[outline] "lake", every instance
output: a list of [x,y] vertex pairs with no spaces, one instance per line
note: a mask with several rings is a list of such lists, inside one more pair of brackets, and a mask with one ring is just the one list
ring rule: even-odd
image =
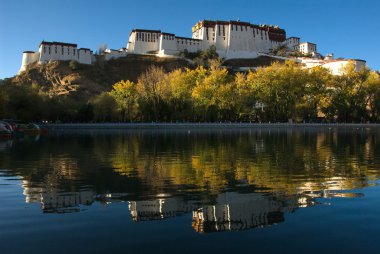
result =
[[380,230],[380,129],[373,128],[274,128],[227,129],[130,130],[51,130],[46,136],[0,141],[0,253],[243,253],[377,253],[380,248],[379,234]]

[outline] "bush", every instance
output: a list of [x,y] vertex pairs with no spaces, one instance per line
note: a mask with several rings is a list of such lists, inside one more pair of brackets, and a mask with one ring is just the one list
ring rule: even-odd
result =
[[77,70],[79,67],[79,63],[77,61],[73,60],[72,59],[69,63],[69,68],[71,68],[73,70]]

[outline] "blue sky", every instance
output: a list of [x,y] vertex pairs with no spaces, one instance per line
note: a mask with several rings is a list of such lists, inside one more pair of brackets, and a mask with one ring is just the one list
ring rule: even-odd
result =
[[357,58],[367,60],[367,64],[373,69],[380,70],[380,51],[378,46],[380,39],[380,0],[316,0],[312,1],[304,0],[269,0],[265,1],[243,0],[226,1],[222,0],[194,0],[190,1],[170,0],[156,1],[152,0],[134,1],[109,0],[105,1],[91,0],[67,0],[63,1],[53,0],[0,0],[0,78],[10,77],[16,74],[21,64],[23,50],[37,50],[39,43],[43,40],[77,43],[79,47],[88,47],[95,51],[99,45],[105,43],[111,48],[120,48],[126,46],[130,31],[135,28],[157,29],[183,36],[191,37],[191,27],[198,21],[204,19],[239,20],[259,24],[263,23],[277,25],[286,29],[287,36],[299,36],[301,40],[317,43],[319,52],[323,54],[333,52],[336,57]]

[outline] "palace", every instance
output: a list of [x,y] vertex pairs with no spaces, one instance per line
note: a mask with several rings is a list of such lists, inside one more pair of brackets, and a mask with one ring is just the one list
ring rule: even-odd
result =
[[[303,64],[307,68],[311,68],[315,66],[322,66],[331,69],[334,75],[341,75],[340,71],[341,67],[352,61],[360,68],[365,65],[365,61],[348,59],[338,60],[334,60],[332,54],[324,58],[317,52],[317,44],[309,42],[301,42],[300,37],[286,37],[286,31],[278,26],[264,25],[257,25],[246,22],[237,21],[201,20],[192,29],[192,37],[181,37],[171,33],[163,32],[159,30],[135,29],[131,31],[126,47],[117,50],[113,49],[106,49],[99,53],[106,61],[126,56],[130,54],[155,55],[162,57],[179,57],[181,52],[196,53],[214,47],[220,57],[226,59],[256,58],[264,55],[272,57],[277,57],[271,52],[275,49],[286,48],[287,54],[297,52],[298,58],[282,57],[283,60],[292,59]],[[83,64],[92,64],[96,59],[91,50],[86,48],[77,48],[77,44],[58,42],[50,42],[42,41],[39,47],[38,51],[24,51],[20,72],[26,70],[27,66],[36,62],[43,64],[50,61],[69,61],[73,60]]]
[[149,53],[161,55],[177,55],[184,50],[193,53],[204,50],[214,46],[219,56],[226,59],[237,58],[253,58],[257,57],[259,52],[269,53],[274,47],[284,45],[286,40],[286,31],[276,26],[261,25],[261,26],[239,21],[216,21],[204,20],[197,23],[192,29],[192,38],[179,37],[174,34],[162,32],[159,30],[150,30],[136,29],[131,32],[128,45],[128,52],[136,54],[147,54]]

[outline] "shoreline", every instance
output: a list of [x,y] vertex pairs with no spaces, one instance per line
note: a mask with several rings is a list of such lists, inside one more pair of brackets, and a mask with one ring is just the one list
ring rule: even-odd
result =
[[57,124],[40,124],[41,128],[46,128],[50,130],[79,129],[184,129],[188,128],[195,129],[222,129],[243,128],[247,129],[274,128],[380,128],[380,123],[59,123]]

